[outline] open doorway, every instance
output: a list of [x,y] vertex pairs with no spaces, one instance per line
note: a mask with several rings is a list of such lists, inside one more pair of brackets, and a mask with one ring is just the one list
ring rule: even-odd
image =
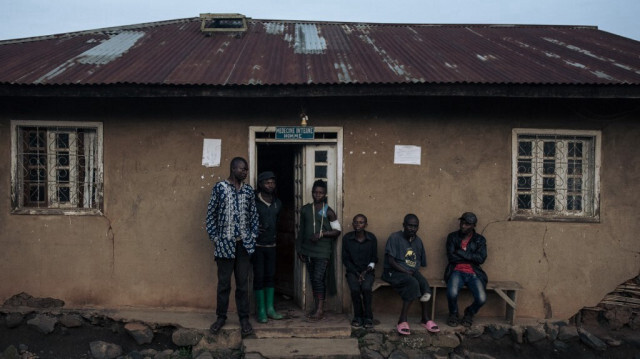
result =
[[[311,288],[304,264],[297,257],[295,246],[300,210],[303,205],[311,201],[311,188],[314,181],[320,178],[328,183],[328,202],[341,220],[342,210],[342,127],[315,127],[315,139],[299,140],[282,140],[275,137],[275,127],[264,127],[250,126],[250,136],[249,161],[251,166],[250,181],[254,186],[259,173],[265,171],[273,171],[277,178],[277,196],[282,202],[283,206],[278,223],[275,289],[278,296],[292,299],[291,303],[303,310],[309,310],[308,305],[313,302]],[[343,285],[338,285],[336,296],[328,296],[325,309],[340,313],[344,311],[342,299]],[[341,261],[341,237],[335,243],[332,269],[339,284],[343,273]]]
[[282,208],[278,223],[277,244],[277,255],[275,285],[276,293],[292,298],[294,297],[294,265],[296,258],[295,247],[296,209],[294,197],[294,156],[301,146],[294,144],[275,144],[265,143],[256,145],[257,159],[257,174],[266,171],[273,171],[277,178],[277,197],[282,201]]

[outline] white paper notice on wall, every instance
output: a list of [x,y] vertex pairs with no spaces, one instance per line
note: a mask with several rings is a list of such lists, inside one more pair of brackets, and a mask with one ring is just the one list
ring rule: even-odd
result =
[[395,145],[394,164],[398,164],[421,165],[421,146],[403,145]]
[[204,139],[203,146],[202,165],[206,167],[220,167],[221,151],[221,139]]

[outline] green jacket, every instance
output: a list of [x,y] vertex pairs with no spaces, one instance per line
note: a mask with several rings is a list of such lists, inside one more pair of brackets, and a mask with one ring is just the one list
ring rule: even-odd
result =
[[300,213],[300,225],[298,235],[296,242],[296,251],[309,257],[318,258],[324,258],[328,259],[332,257],[334,238],[322,238],[315,242],[308,239],[314,234],[323,231],[328,231],[332,230],[326,213],[329,208],[327,204],[319,211],[313,214],[313,202],[303,206]]
[[337,291],[334,250],[335,246],[335,238],[322,238],[314,243],[309,238],[315,233],[319,233],[321,228],[323,232],[332,230],[327,214],[329,207],[325,204],[321,210],[315,213],[313,203],[310,203],[303,206],[300,213],[300,226],[296,242],[296,251],[301,254],[313,258],[325,258],[329,259],[325,280],[327,288],[327,294],[331,295],[335,295]]

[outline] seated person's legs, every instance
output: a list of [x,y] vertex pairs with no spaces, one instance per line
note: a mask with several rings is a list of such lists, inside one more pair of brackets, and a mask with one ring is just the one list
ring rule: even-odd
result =
[[402,300],[410,302],[419,298],[422,294],[420,291],[420,285],[417,279],[412,276],[405,273],[394,271],[391,276],[383,278],[389,282],[394,290],[401,296]]
[[425,279],[419,271],[415,271],[413,276],[418,282],[420,289],[420,295],[421,293],[420,301],[422,302],[426,302],[430,299],[431,295],[431,288],[426,278]]
[[361,326],[363,323],[363,315],[364,317],[363,308],[363,302],[361,296],[361,284],[358,279],[358,275],[351,273],[347,273],[346,276],[347,281],[350,291],[352,302],[353,303],[354,317],[351,325],[357,326]]
[[421,316],[421,322],[422,326],[426,328],[430,332],[438,332],[440,331],[436,323],[430,320],[429,313],[429,307],[427,303],[431,296],[431,288],[426,278],[424,278],[420,272],[416,271],[413,276],[417,281],[419,285],[421,296],[420,298],[422,315]]
[[394,290],[399,294],[403,301],[403,304],[398,323],[402,323],[407,322],[408,312],[410,304],[421,296],[419,281],[411,275],[402,272],[394,271],[391,274],[382,278],[389,282]]
[[485,304],[486,300],[486,292],[481,280],[476,276],[468,280],[466,284],[470,290],[474,298],[474,301],[468,308],[471,314],[474,315],[478,312],[481,307]]
[[472,325],[473,321],[473,317],[484,303],[485,303],[486,299],[486,293],[484,289],[483,285],[479,278],[475,275],[471,274],[463,274],[463,280],[465,284],[470,290],[474,298],[474,302],[470,306],[465,309],[463,318],[462,319],[462,324],[467,327]]
[[447,283],[447,298],[449,314],[449,318],[448,323],[450,326],[454,326],[458,325],[458,306],[457,302],[460,289],[464,286],[462,275],[463,274],[457,271],[453,271]]
[[373,290],[372,290],[375,277],[372,273],[368,273],[370,274],[365,275],[365,279],[361,284],[362,296],[363,300],[364,318],[364,322],[365,326],[369,327],[373,326],[372,301],[373,294]]

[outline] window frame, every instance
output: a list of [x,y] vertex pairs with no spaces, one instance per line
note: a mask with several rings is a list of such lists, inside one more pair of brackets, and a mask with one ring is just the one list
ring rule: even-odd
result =
[[[104,206],[104,174],[103,151],[103,124],[99,122],[79,121],[80,122],[65,121],[22,120],[11,120],[11,214],[54,215],[102,215]],[[88,129],[95,130],[96,151],[93,161],[95,168],[96,195],[90,199],[97,202],[97,208],[84,208],[75,206],[71,204],[61,204],[56,201],[52,201],[51,189],[48,190],[47,207],[31,207],[25,206],[21,197],[24,184],[24,179],[20,173],[21,168],[18,159],[19,150],[18,131],[25,127],[37,127],[46,128],[45,141],[49,144],[54,141],[55,133],[49,131],[54,128]],[[56,155],[48,152],[46,154],[47,169],[51,168],[51,160]],[[52,174],[48,169],[47,178],[48,183]],[[52,203],[56,203],[56,207],[50,207]],[[75,149],[69,149],[70,154]],[[78,187],[74,191],[79,192]],[[47,186],[52,186],[49,182]]]
[[[511,151],[512,161],[511,196],[511,220],[548,221],[575,222],[600,222],[600,179],[601,157],[601,131],[591,130],[570,130],[526,128],[513,128],[512,133],[512,147]],[[568,210],[544,212],[541,204],[538,208],[533,205],[531,210],[525,210],[518,208],[519,148],[519,137],[524,135],[537,136],[557,136],[556,142],[561,141],[571,142],[571,137],[586,137],[591,139],[593,160],[589,162],[593,169],[582,176],[593,176],[592,197],[583,200],[581,213],[573,213]],[[539,182],[545,177],[545,173],[538,173],[538,181],[533,180],[536,175],[532,167],[532,176],[531,192],[544,196],[544,190]],[[553,188],[557,202],[558,193],[567,195],[568,184],[561,188]],[[538,158],[532,154],[531,162],[544,163],[544,155]],[[554,167],[559,167],[556,159]],[[537,182],[539,187],[534,186],[533,182]],[[554,170],[554,175],[558,176],[557,171]],[[589,208],[585,209],[587,204]],[[569,176],[568,172],[565,176]]]

